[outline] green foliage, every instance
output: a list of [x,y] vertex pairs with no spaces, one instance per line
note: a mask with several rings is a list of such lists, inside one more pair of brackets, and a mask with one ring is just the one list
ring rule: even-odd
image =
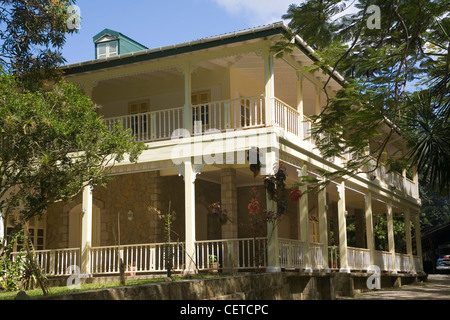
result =
[[433,191],[428,188],[426,183],[421,183],[420,188],[420,194],[422,203],[421,212],[421,231],[424,232],[434,227],[450,222],[450,196],[443,196],[438,193]]
[[22,229],[23,224],[34,216],[40,216],[48,205],[58,200],[69,200],[88,184],[95,185],[104,182],[111,167],[116,163],[122,161],[127,157],[131,162],[135,161],[144,148],[144,144],[136,143],[130,133],[118,125],[111,131],[98,116],[91,100],[72,84],[60,82],[50,88],[31,91],[25,89],[12,75],[0,75],[0,174],[1,178],[0,183],[0,211],[5,219],[13,212],[19,212],[22,218],[16,226],[16,232]]
[[[375,249],[382,251],[389,251],[388,242],[388,231],[387,220],[385,215],[374,215],[374,227]],[[404,218],[401,214],[400,216],[394,216],[393,221],[394,244],[396,253],[406,253],[406,239]],[[410,224],[411,232],[409,233],[414,234],[414,228],[413,224]]]
[[[294,4],[290,5],[287,13],[283,17],[283,19],[292,21],[288,24],[296,34],[301,34],[304,40],[316,49],[322,49],[329,46],[336,30],[335,26],[329,21],[333,16],[345,8],[345,1],[336,0],[328,1],[313,0],[304,2],[298,5]],[[302,21],[301,25],[296,22]]]
[[[300,5],[291,5],[284,18],[290,20],[289,25],[294,32],[302,37],[315,51],[316,62],[304,68],[305,72],[331,68],[341,73],[346,79],[336,97],[328,99],[326,107],[320,115],[314,119],[312,132],[317,138],[318,149],[327,157],[339,156],[349,151],[353,156],[345,169],[331,174],[325,178],[340,177],[357,172],[373,170],[377,167],[367,165],[370,158],[377,159],[377,166],[389,164],[395,159],[405,167],[417,165],[420,172],[428,177],[428,181],[439,189],[448,191],[449,182],[448,129],[450,88],[449,78],[450,19],[448,15],[448,1],[440,0],[409,1],[405,0],[387,1],[380,0],[338,1],[307,0]],[[385,156],[387,147],[400,134],[409,144],[388,160]],[[372,4],[380,9],[380,29],[369,29],[367,22],[373,13],[368,10]],[[291,35],[287,35],[286,40],[278,43],[274,48],[279,56],[292,50]],[[336,13],[345,13],[345,5],[353,4],[359,10],[355,13],[345,14],[336,20]],[[411,94],[411,83],[420,83],[424,88],[418,87],[419,94]]]
[[0,61],[9,72],[19,77],[28,87],[39,88],[41,80],[55,79],[61,76],[56,67],[65,61],[60,52],[65,42],[65,35],[76,30],[68,30],[67,23],[69,16],[68,7],[76,2],[72,0],[0,0]]
[[410,149],[408,155],[411,164],[416,165],[421,175],[427,178],[427,183],[433,186],[439,186],[441,194],[448,193],[450,189],[450,143],[449,108],[437,107],[436,106],[442,98],[433,94],[431,90],[413,94],[409,100],[410,106],[405,116],[402,128],[403,128],[407,135]]
[[173,270],[173,261],[174,253],[172,241],[172,233],[174,233],[172,226],[173,223],[176,219],[176,212],[171,209],[171,201],[169,201],[168,210],[165,212],[157,208],[150,205],[149,204],[147,208],[149,212],[156,214],[159,219],[163,220],[164,224],[164,239],[165,243],[164,248],[164,261],[168,279],[171,278]]
[[[23,233],[17,233],[11,240],[11,241],[4,250],[9,253],[1,256],[0,257],[0,286],[4,288],[7,291],[16,291],[21,289],[23,282],[28,280],[33,275],[28,271],[30,270],[26,255],[25,249],[19,250],[21,251],[13,256],[11,253],[14,245],[23,240]],[[2,247],[1,243],[0,247]]]

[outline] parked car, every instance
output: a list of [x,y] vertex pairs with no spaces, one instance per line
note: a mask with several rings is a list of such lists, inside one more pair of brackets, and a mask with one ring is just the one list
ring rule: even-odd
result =
[[436,271],[441,272],[450,272],[450,244],[444,244],[446,245],[442,245],[438,246],[438,255],[439,257],[436,264]]

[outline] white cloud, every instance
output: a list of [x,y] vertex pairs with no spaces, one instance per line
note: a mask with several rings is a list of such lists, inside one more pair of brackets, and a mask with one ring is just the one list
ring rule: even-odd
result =
[[229,14],[241,17],[248,20],[250,24],[256,26],[268,24],[282,20],[282,15],[286,14],[290,4],[298,2],[294,0],[212,0],[225,9]]

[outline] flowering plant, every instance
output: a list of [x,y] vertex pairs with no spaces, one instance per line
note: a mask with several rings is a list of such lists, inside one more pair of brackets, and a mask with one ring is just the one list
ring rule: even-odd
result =
[[248,205],[248,209],[251,214],[255,215],[259,213],[259,201],[256,200],[257,190],[258,189],[254,188],[252,190],[252,194],[253,196]]
[[298,202],[302,195],[302,192],[298,189],[293,189],[290,193],[290,200],[293,202]]
[[223,224],[225,224],[228,220],[227,210],[222,208],[221,204],[220,202],[216,202],[214,203],[213,203],[208,206],[209,212],[210,213],[213,215],[218,217],[220,222]]

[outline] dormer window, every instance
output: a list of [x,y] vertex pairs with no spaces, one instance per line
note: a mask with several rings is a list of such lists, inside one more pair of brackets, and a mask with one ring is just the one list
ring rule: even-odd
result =
[[105,29],[95,36],[93,38],[95,46],[95,55],[96,59],[103,59],[129,53],[149,49],[130,38],[126,36],[119,32],[109,29]]
[[116,40],[112,41],[100,43],[97,44],[97,59],[102,59],[110,57],[117,56],[118,54],[118,41]]

